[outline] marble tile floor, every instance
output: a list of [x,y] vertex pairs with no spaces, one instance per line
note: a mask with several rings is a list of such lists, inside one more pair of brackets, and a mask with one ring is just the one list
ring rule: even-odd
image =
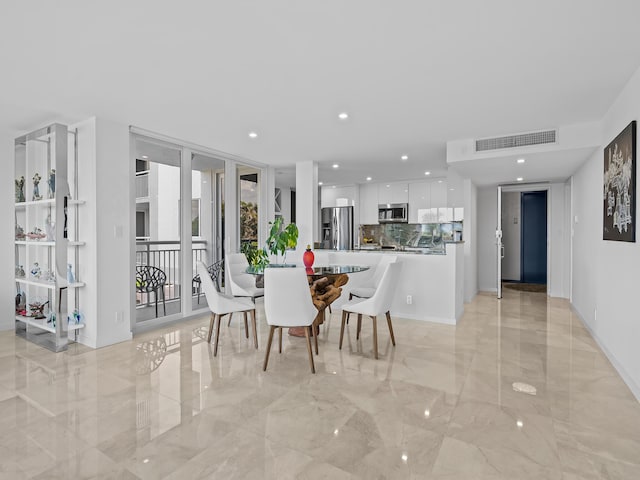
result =
[[[371,322],[364,321],[361,340],[355,340],[355,322],[351,322],[342,352],[338,350],[339,316],[335,315],[322,327],[316,376],[310,373],[304,339],[285,337],[282,356],[274,348],[267,373],[261,371],[268,329],[261,310],[259,314],[259,351],[245,337],[241,318],[222,328],[218,358],[206,342],[207,316],[139,335],[132,341],[97,350],[74,344],[67,353],[53,354],[6,332],[0,334],[0,479],[200,479],[588,479],[640,479],[640,406],[564,300],[549,299],[542,293],[506,291],[502,302],[481,293],[466,309],[457,327],[394,318],[397,347],[392,348],[384,322],[379,329],[380,360],[373,360]],[[513,388],[516,381],[535,387],[535,396]]]

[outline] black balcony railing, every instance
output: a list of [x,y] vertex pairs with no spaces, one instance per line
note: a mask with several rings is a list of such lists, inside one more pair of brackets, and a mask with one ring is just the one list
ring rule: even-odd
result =
[[[180,298],[181,293],[180,262],[180,241],[136,241],[136,265],[146,265],[155,267],[160,269],[165,273],[167,278],[164,292],[166,301],[176,300]],[[205,240],[192,240],[192,258],[191,265],[187,267],[194,273],[197,260],[206,262],[207,243]],[[141,296],[138,300],[139,305],[146,304],[150,300]],[[190,284],[187,291],[191,290]]]

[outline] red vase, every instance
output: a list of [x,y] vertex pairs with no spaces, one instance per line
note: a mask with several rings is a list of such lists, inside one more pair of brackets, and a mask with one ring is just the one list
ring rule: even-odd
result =
[[313,253],[309,245],[308,244],[306,250],[303,254],[303,261],[304,265],[308,268],[312,267],[315,258]]

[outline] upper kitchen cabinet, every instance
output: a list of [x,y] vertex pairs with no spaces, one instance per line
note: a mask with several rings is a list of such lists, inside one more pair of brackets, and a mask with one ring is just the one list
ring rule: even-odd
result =
[[442,208],[447,207],[447,184],[445,180],[439,180],[431,182],[431,208]]
[[428,221],[429,210],[431,207],[431,182],[422,181],[408,184],[408,192],[409,214],[408,219],[409,223],[423,223]]
[[327,186],[321,188],[321,207],[352,206],[357,203],[357,186],[352,185],[350,186],[345,186],[337,187]]
[[384,183],[378,184],[378,204],[397,204],[408,203],[408,183],[394,182],[392,183]]
[[378,206],[379,202],[378,191],[378,184],[364,184],[360,186],[360,223],[365,225],[378,224]]

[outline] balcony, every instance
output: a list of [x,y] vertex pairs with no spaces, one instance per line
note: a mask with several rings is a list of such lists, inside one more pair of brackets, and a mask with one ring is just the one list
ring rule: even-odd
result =
[[[164,290],[167,316],[180,312],[180,298],[183,291],[181,278],[180,251],[180,241],[145,241],[136,241],[136,266],[146,265],[155,267],[163,271],[166,276]],[[155,318],[155,299],[154,294],[136,292],[136,318],[138,322]],[[195,276],[196,262],[201,261],[207,262],[207,240],[193,240],[190,270],[190,278]],[[203,297],[198,301],[198,293],[194,291],[190,281],[187,290],[191,295],[194,309],[206,307],[206,301]],[[164,312],[160,295],[158,307],[158,315],[163,316]]]

